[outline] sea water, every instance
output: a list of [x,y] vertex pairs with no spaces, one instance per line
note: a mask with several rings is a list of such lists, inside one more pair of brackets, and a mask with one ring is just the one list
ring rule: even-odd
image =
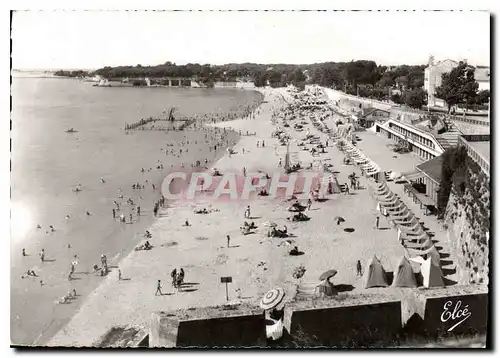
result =
[[[93,264],[100,264],[99,255],[105,252],[111,265],[117,263],[139,240],[151,221],[153,204],[160,194],[148,185],[154,183],[158,186],[165,172],[155,168],[161,160],[166,172],[171,164],[178,164],[182,159],[166,154],[159,149],[174,141],[181,141],[185,135],[198,142],[198,146],[190,146],[190,158],[198,151],[199,158],[213,159],[214,153],[209,153],[204,144],[204,134],[194,132],[124,131],[124,125],[151,116],[161,116],[164,111],[174,106],[180,114],[187,116],[197,113],[214,113],[231,110],[255,101],[258,96],[254,91],[227,89],[118,88],[93,87],[91,83],[59,78],[13,78],[11,90],[12,99],[11,162],[11,340],[13,344],[42,344],[70,319],[86,294],[90,293],[104,279],[91,274]],[[134,224],[120,224],[112,218],[113,201],[121,194],[132,198],[141,208],[142,216],[138,218],[134,215]],[[74,287],[79,295],[70,305],[56,304],[56,300]],[[69,265],[75,258],[77,254],[76,279],[68,282]],[[132,191],[131,184],[148,180],[145,190]],[[29,269],[34,269],[39,277],[20,278]],[[38,254],[43,247],[47,262],[42,263]],[[81,192],[72,191],[79,185],[83,188]],[[75,133],[67,133],[68,128],[75,128]],[[22,247],[26,250],[27,256],[21,256]],[[49,224],[56,229],[50,232]]]

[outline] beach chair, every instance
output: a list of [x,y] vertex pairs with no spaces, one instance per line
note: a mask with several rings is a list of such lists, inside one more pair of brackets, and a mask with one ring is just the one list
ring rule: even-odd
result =
[[414,221],[413,220],[415,217],[413,213],[411,212],[410,212],[402,218],[397,217],[399,218],[392,219],[396,225],[404,225],[409,226],[413,225]]

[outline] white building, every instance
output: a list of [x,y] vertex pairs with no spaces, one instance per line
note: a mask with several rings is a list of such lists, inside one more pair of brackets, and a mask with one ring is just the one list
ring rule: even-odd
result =
[[[436,88],[442,85],[442,74],[451,72],[452,69],[458,66],[459,62],[449,59],[444,60],[436,63],[433,56],[430,56],[428,66],[425,70],[424,87],[428,94],[428,107],[445,107],[444,101],[435,96]],[[490,90],[490,68],[488,67],[481,66],[475,68],[475,78],[479,85],[479,91],[484,90]]]

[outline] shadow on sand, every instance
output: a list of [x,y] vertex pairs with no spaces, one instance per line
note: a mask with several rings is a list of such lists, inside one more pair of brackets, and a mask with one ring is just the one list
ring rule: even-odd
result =
[[353,285],[347,284],[341,284],[337,285],[334,285],[335,290],[340,293],[341,292],[345,292],[352,291],[355,287]]

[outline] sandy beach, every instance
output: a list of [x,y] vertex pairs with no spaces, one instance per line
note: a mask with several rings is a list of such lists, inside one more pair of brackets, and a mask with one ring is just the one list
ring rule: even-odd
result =
[[[387,271],[393,271],[404,252],[403,247],[397,242],[397,231],[382,218],[379,231],[373,227],[377,215],[376,202],[370,194],[368,179],[360,175],[359,168],[342,164],[343,156],[333,144],[329,144],[325,154],[320,156],[334,166],[340,183],[348,183],[348,175],[354,171],[359,177],[361,188],[347,195],[341,194],[324,203],[314,202],[307,214],[312,220],[305,222],[292,222],[286,219],[291,214],[285,210],[291,204],[283,199],[243,201],[214,201],[210,198],[201,198],[196,202],[174,202],[164,209],[151,228],[153,249],[148,251],[133,251],[119,263],[122,281],[114,269],[97,289],[90,295],[67,325],[47,343],[51,346],[93,346],[111,327],[118,326],[146,328],[152,312],[194,307],[221,305],[226,303],[225,290],[220,281],[221,276],[233,276],[233,283],[229,285],[229,298],[231,302],[243,301],[257,304],[263,293],[276,286],[282,286],[287,292],[287,300],[293,299],[298,281],[291,274],[298,265],[305,265],[306,271],[301,283],[319,283],[319,274],[333,267],[339,271],[332,282],[351,294],[368,293],[362,286],[362,278],[356,275],[356,263],[359,259],[363,265],[376,253]],[[217,127],[229,127],[234,130],[256,132],[256,136],[243,136],[234,147],[236,154],[222,156],[213,166],[222,172],[246,169],[250,172],[260,170],[271,172],[277,170],[280,158],[284,158],[286,150],[271,134],[276,128],[271,121],[272,112],[281,105],[288,95],[285,89],[265,89],[264,93],[266,97],[255,120],[238,120],[216,124]],[[385,170],[403,170],[401,166],[413,167],[420,160],[411,154],[401,155],[396,162],[386,140],[366,130],[360,133],[359,147]],[[281,228],[284,224],[294,236],[292,246],[297,245],[304,254],[300,256],[288,256],[290,246],[278,239],[267,237],[266,222],[274,222]],[[255,234],[243,235],[238,228],[244,223],[244,209],[251,204],[252,218],[258,227]],[[184,267],[186,287],[179,292],[171,286],[170,271]],[[295,145],[290,151],[303,163],[313,163],[316,159],[308,151],[299,151]],[[399,296],[406,289],[392,288],[370,289],[370,293]],[[390,183],[391,187],[415,213],[420,213],[411,200],[401,193],[403,187]],[[434,219],[425,222],[435,232],[437,241],[442,233]],[[216,210],[208,214],[194,214],[193,209],[203,207]],[[155,296],[156,281],[161,279],[163,296]],[[339,225],[332,219],[336,216],[343,216],[347,221]],[[311,126],[307,129],[326,140],[326,136]],[[304,136],[290,128],[290,133],[296,138]],[[226,235],[230,235],[231,241],[227,248]],[[182,226],[185,220],[189,220],[190,227]],[[265,141],[265,148],[256,145]]]

